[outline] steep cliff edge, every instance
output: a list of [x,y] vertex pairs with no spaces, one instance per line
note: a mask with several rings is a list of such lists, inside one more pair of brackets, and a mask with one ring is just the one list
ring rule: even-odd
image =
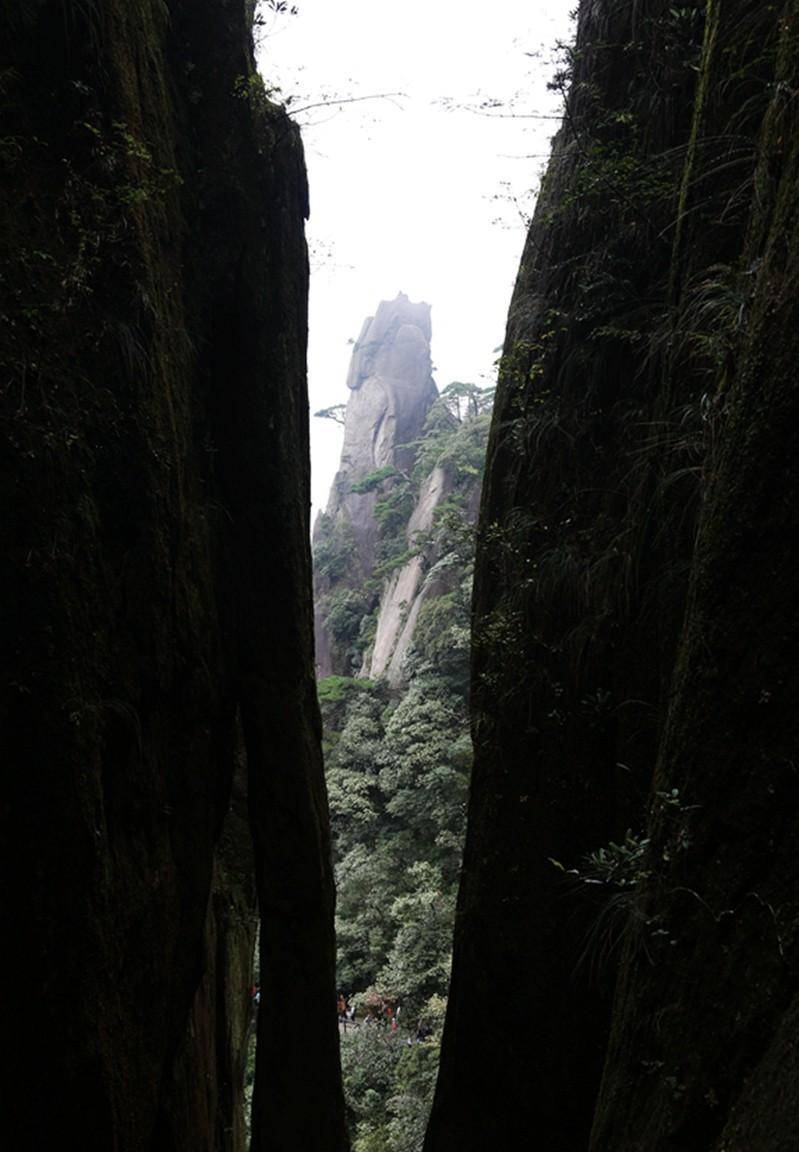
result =
[[[34,1150],[65,1142],[90,1152],[243,1148],[239,1045],[248,1020],[254,881],[261,911],[261,1002],[252,1148],[341,1149],[345,1144],[333,1000],[332,882],[313,674],[304,363],[307,268],[302,222],[308,204],[301,150],[293,127],[267,102],[253,65],[246,3],[39,3],[7,4],[0,19],[4,121],[0,143],[3,283],[2,346],[2,720],[6,783],[2,802],[4,1051],[0,1132],[10,1147]],[[243,741],[247,782],[232,783]]]
[[[532,1142],[560,1152],[596,1147],[604,1152],[792,1147],[795,1138],[795,1096],[785,1042],[794,1014],[792,863],[797,800],[785,747],[794,723],[782,710],[795,660],[782,574],[794,570],[793,443],[776,426],[792,427],[795,390],[785,366],[793,359],[795,222],[789,194],[796,130],[793,109],[796,5],[756,6],[725,0],[686,8],[653,1],[624,6],[594,0],[580,7],[577,40],[562,76],[567,110],[529,235],[511,306],[481,507],[473,612],[473,727],[475,759],[441,1070],[425,1149],[456,1152]],[[496,1013],[498,989],[512,989],[512,1012]],[[761,711],[752,704],[754,668],[763,672]]]

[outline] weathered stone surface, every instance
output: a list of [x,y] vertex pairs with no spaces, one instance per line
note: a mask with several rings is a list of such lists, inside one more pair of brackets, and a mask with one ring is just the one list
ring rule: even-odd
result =
[[[429,304],[412,302],[401,292],[394,301],[381,301],[374,316],[366,320],[354,348],[347,380],[350,396],[347,405],[341,463],[330,493],[326,512],[328,528],[349,532],[350,550],[348,580],[355,585],[369,578],[375,566],[376,523],[373,512],[378,498],[375,492],[354,493],[351,486],[381,468],[393,467],[402,472],[412,465],[415,450],[410,446],[421,433],[428,412],[438,393],[431,375],[430,345],[431,329]],[[316,667],[320,677],[342,670],[325,626],[325,613],[319,602],[327,587],[325,580],[316,575]],[[317,545],[326,530],[320,517],[313,537]]]
[[380,303],[374,317],[365,322],[353,352],[347,383],[350,389],[340,467],[331,490],[327,512],[334,517],[342,515],[353,528],[362,568],[367,571],[373,568],[375,525],[372,513],[376,497],[370,493],[360,494],[349,491],[350,486],[376,470],[391,465],[402,471],[413,462],[413,449],[403,448],[419,437],[428,411],[437,394],[431,373],[430,346],[430,306],[423,303],[414,304],[402,293],[393,301]]
[[[392,575],[382,591],[375,638],[371,653],[364,662],[363,674],[377,680],[384,676],[392,686],[397,686],[402,680],[404,660],[411,644],[416,623],[424,601],[434,593],[432,586],[424,586],[425,564],[422,556],[416,555]],[[419,534],[432,528],[435,511],[450,489],[450,480],[444,469],[436,467],[424,484],[406,530],[406,538],[410,548]]]

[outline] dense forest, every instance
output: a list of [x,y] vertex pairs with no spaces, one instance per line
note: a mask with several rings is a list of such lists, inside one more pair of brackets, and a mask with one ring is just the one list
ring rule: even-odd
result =
[[[584,0],[554,85],[564,107],[510,305],[496,394],[458,381],[438,392],[431,375],[429,307],[398,296],[369,317],[353,350],[341,466],[310,546],[306,371],[308,199],[300,135],[255,72],[249,0],[12,0],[0,10],[0,257],[0,491],[3,500],[0,713],[5,784],[0,810],[3,1025],[0,1144],[26,1152],[63,1144],[97,1152],[343,1152],[469,1152],[532,1146],[551,1152],[794,1152],[799,1143],[795,1026],[799,1010],[798,570],[799,566],[799,0]],[[246,1074],[253,1101],[248,1135],[243,1106]]]

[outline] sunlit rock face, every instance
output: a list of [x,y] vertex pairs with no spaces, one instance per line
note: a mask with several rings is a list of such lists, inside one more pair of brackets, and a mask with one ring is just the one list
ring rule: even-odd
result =
[[261,911],[262,988],[252,1147],[339,1152],[345,1145],[334,1000],[331,872],[312,657],[307,405],[305,387],[307,260],[303,231],[307,192],[300,140],[285,115],[267,102],[255,73],[245,0],[110,0],[102,4],[11,1],[0,12],[4,128],[0,165],[0,258],[4,280],[0,367],[0,713],[4,783],[0,807],[3,1063],[0,1091],[0,1146],[22,1152],[65,1147],[91,1152],[243,1152],[242,1048],[251,1020],[250,994],[256,890]]

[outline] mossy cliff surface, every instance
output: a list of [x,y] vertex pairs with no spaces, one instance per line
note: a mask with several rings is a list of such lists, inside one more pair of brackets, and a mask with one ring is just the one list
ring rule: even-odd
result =
[[796,714],[796,443],[796,2],[758,6],[731,0],[686,6],[594,0],[580,7],[577,40],[563,77],[566,112],[530,232],[510,311],[483,491],[474,600],[473,726],[475,761],[441,1072],[425,1147],[428,1152],[528,1145],[548,1152],[785,1149],[796,1145],[797,1108],[790,1034],[796,1011]]
[[3,291],[0,489],[2,504],[1,711],[5,773],[1,815],[4,1059],[0,1132],[9,1148],[38,1149],[62,1143],[99,1152],[243,1147],[240,1061],[248,1020],[256,888],[261,909],[261,1001],[252,1147],[337,1150],[345,1146],[334,1009],[331,872],[312,660],[305,355],[307,267],[303,230],[307,196],[300,144],[290,122],[268,103],[253,69],[249,18],[243,1],[18,0],[0,14],[2,133],[0,144]]

